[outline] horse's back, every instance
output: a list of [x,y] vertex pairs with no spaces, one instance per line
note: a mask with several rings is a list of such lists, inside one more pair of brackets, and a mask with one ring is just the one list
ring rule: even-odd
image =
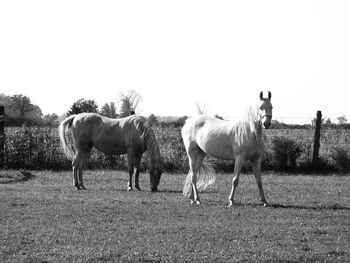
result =
[[221,120],[214,117],[203,115],[198,115],[200,116],[193,117],[187,120],[182,130],[182,136],[187,150],[190,151],[190,148],[194,149],[198,146],[202,151],[211,156],[223,159],[233,159],[233,145],[231,131],[230,126],[231,124],[227,121]]
[[221,120],[217,118],[211,116],[203,115],[199,115],[188,119],[183,127],[182,131],[183,133],[188,135],[189,136],[198,136],[196,135],[204,132],[207,133],[214,133],[216,132],[221,133],[225,133],[229,132],[229,127],[230,123],[227,121]]
[[136,116],[130,116],[119,119],[113,119],[105,117],[95,113],[82,113],[77,115],[73,122],[72,129],[76,144],[77,147],[89,149],[94,146],[100,151],[109,154],[119,154],[126,153],[127,149],[132,147],[141,148],[141,143],[139,133],[137,129],[137,123],[143,122],[143,118]]

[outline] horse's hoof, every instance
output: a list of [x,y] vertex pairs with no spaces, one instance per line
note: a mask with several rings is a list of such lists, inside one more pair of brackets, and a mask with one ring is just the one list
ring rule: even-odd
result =
[[133,190],[132,187],[129,187],[128,186],[127,191],[132,191]]
[[201,203],[198,199],[196,202],[197,205],[201,205]]
[[232,202],[234,201],[229,201],[229,203],[228,207],[232,207],[234,203]]
[[79,187],[81,188],[79,189],[83,190],[87,190],[87,188],[83,185]]
[[137,191],[142,191],[140,187],[139,186],[135,186],[135,189],[139,190]]

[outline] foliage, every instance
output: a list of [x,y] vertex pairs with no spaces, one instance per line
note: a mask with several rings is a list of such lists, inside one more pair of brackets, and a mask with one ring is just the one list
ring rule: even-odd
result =
[[334,160],[336,169],[343,173],[348,172],[350,171],[350,156],[347,149],[343,147],[333,147],[333,150],[331,154],[331,158]]
[[32,104],[30,98],[26,96],[22,95],[7,96],[3,94],[0,94],[0,104],[5,106],[5,124],[8,126],[12,126],[16,125],[19,126],[23,124],[41,124],[42,112],[39,106]]
[[85,112],[90,112],[97,113],[98,105],[94,100],[87,100],[82,98],[75,102],[74,102],[67,113],[68,117],[70,115],[77,114]]
[[[5,128],[5,157],[4,168],[25,169],[71,169],[71,161],[66,158],[61,150],[57,128],[45,127],[31,127],[23,126],[17,128],[9,127]],[[308,136],[308,133],[303,134],[299,132],[289,133],[287,135],[289,139],[279,134],[281,130],[270,131],[263,135],[266,143],[266,150],[263,155],[262,160],[262,170],[280,170],[287,171],[300,170],[310,171],[312,151],[312,144],[303,142],[303,137]],[[163,159],[164,169],[170,172],[181,172],[185,173],[189,170],[188,159],[181,136],[181,125],[167,124],[163,124],[152,127],[155,133]],[[116,169],[127,170],[127,160],[126,155],[114,156],[108,156],[98,151],[93,148],[93,150],[87,163],[89,169]],[[333,156],[333,159],[329,158],[321,157],[321,166],[324,172],[334,171],[336,166],[339,171],[346,171],[341,164],[341,159],[339,154]],[[209,157],[207,161],[211,163],[218,172],[233,172],[234,162],[221,160]],[[143,171],[148,170],[148,159],[147,152],[143,155],[141,166]],[[245,162],[242,172],[251,172],[251,166],[249,162]],[[336,135],[345,140],[343,132]],[[329,136],[322,139],[326,139],[335,133],[329,133]],[[298,139],[292,134],[299,134]],[[335,160],[339,160],[338,165]],[[332,141],[333,145],[337,143]]]
[[115,103],[113,102],[108,103],[110,104],[106,103],[104,104],[101,109],[99,113],[100,115],[111,118],[117,118],[118,116],[116,112],[116,110]]
[[224,120],[224,118],[218,114],[215,114],[214,117],[221,120]]
[[345,115],[341,115],[343,116],[339,116],[337,119],[339,124],[346,124],[347,123],[347,119]]
[[203,104],[201,104],[197,102],[196,104],[197,114],[201,115],[205,115],[207,112],[206,106]]
[[302,151],[301,144],[296,142],[293,140],[286,137],[280,136],[281,137],[277,136],[272,139],[272,151],[273,149],[275,159],[277,163],[279,169],[284,170],[291,169],[295,169],[296,167],[296,161],[299,156],[300,156]]
[[172,128],[170,127],[182,128],[186,121],[188,117],[186,116],[182,116],[184,117],[178,117],[180,118],[173,119],[169,121],[165,121],[161,122],[160,123],[161,126],[167,128],[165,127],[169,127]]
[[[5,134],[6,137],[5,142],[5,148],[4,150],[5,156],[4,168],[23,169],[60,169],[68,167],[70,162],[64,157],[60,149],[60,144],[58,134],[56,129],[48,128],[30,127],[24,126],[20,128],[7,128]],[[7,131],[11,130],[11,132]]]
[[31,102],[29,97],[22,95],[15,95],[11,97],[11,100],[10,109],[14,111],[19,111],[19,116],[23,118],[25,117],[26,113],[28,113],[34,110],[35,107]]
[[44,126],[52,126],[57,127],[59,124],[58,119],[58,115],[54,113],[52,114],[48,114],[43,116],[43,118],[42,122]]
[[150,114],[150,116],[148,118],[148,122],[149,122],[151,126],[155,126],[159,125],[159,122],[157,118],[154,114]]
[[119,116],[121,118],[134,114],[136,112],[140,102],[142,101],[142,98],[140,94],[133,90],[126,90],[128,91],[121,92],[119,95],[118,101],[120,105]]

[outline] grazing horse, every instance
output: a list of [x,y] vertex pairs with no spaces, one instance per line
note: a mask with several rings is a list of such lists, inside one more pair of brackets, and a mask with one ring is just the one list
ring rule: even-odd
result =
[[[271,94],[269,91],[267,99],[263,97],[263,92],[261,92],[258,104],[250,107],[243,119],[236,123],[232,121],[226,121],[204,115],[200,115],[187,120],[182,130],[182,136],[189,160],[190,170],[185,181],[185,185],[183,190],[183,194],[191,199],[191,203],[195,203],[200,204],[200,199],[198,193],[198,189],[204,189],[215,181],[215,176],[213,169],[209,167],[207,163],[203,162],[206,155],[225,160],[235,160],[234,173],[231,192],[229,196],[229,206],[232,206],[234,202],[234,193],[239,181],[239,177],[244,161],[249,159],[252,164],[253,169],[257,183],[261,200],[264,205],[268,205],[263,191],[261,179],[261,159],[264,148],[262,133],[264,126],[267,130],[271,124],[272,113]],[[197,175],[199,180],[197,186]]]
[[[93,146],[100,151],[108,155],[121,154],[127,154],[129,169],[129,173],[128,190],[132,190],[132,177],[135,169],[135,188],[141,190],[139,186],[139,173],[142,154],[147,150],[150,157],[150,184],[152,192],[157,191],[157,187],[159,183],[162,171],[160,150],[153,131],[144,118],[134,115],[119,119],[112,119],[93,113],[79,113],[81,114],[71,116],[62,121],[59,127],[59,134],[62,147],[66,156],[72,160],[72,164],[74,177],[74,186],[79,190],[86,189],[83,183],[82,169],[85,162],[88,157]],[[70,127],[73,139],[73,144],[68,141],[68,131]]]

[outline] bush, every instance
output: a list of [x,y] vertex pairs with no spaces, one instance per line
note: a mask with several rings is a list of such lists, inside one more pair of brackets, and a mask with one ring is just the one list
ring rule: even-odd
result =
[[279,137],[273,137],[272,142],[272,148],[274,155],[275,160],[277,163],[277,167],[282,170],[295,169],[296,167],[296,162],[298,158],[301,154],[302,152],[302,148],[301,144],[296,142],[291,139],[284,137],[285,136],[281,136]]
[[[71,162],[63,153],[61,149],[57,128],[47,127],[31,127],[23,126],[18,128],[10,127],[5,128],[5,147],[3,168],[8,169],[47,169],[58,170],[63,169],[67,170],[71,169]],[[290,171],[294,169],[305,171],[310,171],[313,169],[311,163],[312,144],[299,139],[305,143],[303,143],[290,139],[290,136],[277,135],[264,137],[266,144],[266,150],[262,157],[262,170],[273,170]],[[155,133],[163,160],[163,167],[166,172],[172,172],[187,173],[189,169],[189,163],[181,135],[181,127],[172,126],[154,126],[153,129]],[[108,156],[94,149],[93,149],[87,163],[88,169],[111,169],[128,170],[127,155]],[[320,171],[328,172],[337,170],[343,172],[350,171],[350,157],[347,151],[342,148],[334,148],[332,155],[323,156],[319,166]],[[234,161],[227,161],[214,158],[208,156],[207,161],[214,167],[217,172],[222,172],[233,173],[234,167]],[[143,172],[147,172],[149,165],[149,161],[147,151],[143,156],[141,163],[141,168]],[[246,162],[243,167],[242,172],[252,172],[250,163]]]
[[345,173],[350,171],[350,157],[349,155],[348,150],[343,147],[333,147],[331,155],[330,155],[331,157],[334,161],[336,169],[341,172]]
[[23,169],[60,169],[70,167],[70,161],[67,160],[60,149],[60,144],[58,134],[56,129],[48,128],[23,126],[19,128],[10,128],[6,129],[5,138],[5,147],[4,151],[5,159],[4,168]]

